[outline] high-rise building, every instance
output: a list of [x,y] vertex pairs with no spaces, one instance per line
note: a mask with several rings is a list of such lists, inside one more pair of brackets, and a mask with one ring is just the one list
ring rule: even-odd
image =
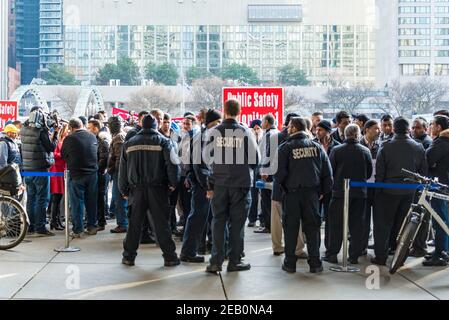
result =
[[21,65],[21,84],[28,84],[37,76],[37,72],[39,68],[39,0],[16,0],[16,56]]
[[44,72],[50,64],[63,64],[63,46],[62,23],[62,0],[40,0],[40,71]]
[[256,71],[260,79],[267,81],[275,80],[279,68],[290,63],[304,70],[309,80],[318,84],[327,82],[333,78],[341,78],[351,82],[375,82],[375,59],[374,0],[304,0],[300,1],[284,0],[232,0],[222,1],[204,0],[200,1],[186,0],[108,0],[100,1],[78,0],[64,0],[64,64],[79,80],[94,81],[96,71],[107,63],[116,63],[118,58],[124,55],[133,59],[142,71],[147,63],[173,63],[182,74],[192,66],[212,72],[217,72],[230,63],[246,64]]
[[9,0],[0,0],[0,100],[7,100],[8,82],[8,36]]
[[15,0],[7,0],[9,3],[8,26],[9,29],[8,34],[8,66],[12,68],[16,68],[16,19]]
[[449,0],[377,0],[377,6],[379,10],[379,38],[377,51],[378,61],[377,67],[378,71],[377,81],[379,85],[398,79],[402,81],[412,81],[425,76],[431,76],[449,83]]

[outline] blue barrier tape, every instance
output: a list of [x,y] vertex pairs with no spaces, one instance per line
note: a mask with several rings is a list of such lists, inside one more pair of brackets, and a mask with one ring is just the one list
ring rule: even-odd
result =
[[409,184],[389,183],[375,183],[357,182],[351,181],[350,183],[350,187],[358,188],[362,187],[373,188],[394,189],[417,189],[422,187],[422,185],[418,184]]
[[64,172],[21,172],[22,177],[64,177]]

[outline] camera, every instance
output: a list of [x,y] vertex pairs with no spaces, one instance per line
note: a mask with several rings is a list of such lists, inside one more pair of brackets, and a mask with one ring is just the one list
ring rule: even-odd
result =
[[30,113],[28,121],[30,127],[34,127],[40,129],[44,129],[49,131],[52,129],[56,129],[60,128],[61,122],[68,122],[59,117],[58,111],[54,110],[50,113],[45,113],[41,108]]

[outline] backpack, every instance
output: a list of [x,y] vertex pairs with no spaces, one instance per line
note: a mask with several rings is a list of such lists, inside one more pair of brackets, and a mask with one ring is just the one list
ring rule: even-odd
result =
[[22,183],[22,179],[20,173],[19,166],[16,164],[11,164],[6,166],[0,170],[0,194],[8,196],[14,196],[18,194],[19,187]]

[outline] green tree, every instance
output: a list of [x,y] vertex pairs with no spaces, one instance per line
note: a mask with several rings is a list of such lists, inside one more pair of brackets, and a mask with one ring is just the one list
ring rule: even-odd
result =
[[283,85],[298,86],[304,86],[310,84],[310,81],[308,81],[305,72],[294,65],[292,64],[288,64],[278,69],[278,79],[279,83]]
[[202,79],[207,78],[212,76],[212,74],[205,69],[203,68],[199,68],[192,66],[187,71],[185,75],[186,76],[186,80],[189,85],[192,85],[194,81],[198,79]]
[[145,67],[145,75],[147,79],[151,79],[157,83],[173,86],[176,85],[179,75],[176,68],[173,64],[166,63],[158,65],[153,63],[148,63]]
[[117,65],[113,64],[107,64],[97,71],[96,82],[100,85],[108,85],[110,79],[117,79],[119,78]]
[[226,80],[230,79],[232,80],[236,80],[242,83],[253,84],[258,84],[259,80],[255,71],[251,68],[245,64],[241,65],[236,63],[233,63],[223,68],[221,75],[222,79]]
[[118,60],[117,65],[118,77],[123,85],[137,85],[140,77],[140,74],[139,69],[136,63],[130,58],[129,57],[123,56]]
[[119,58],[117,64],[106,64],[105,66],[98,70],[96,80],[98,84],[103,85],[107,85],[111,79],[120,79],[121,84],[126,85],[137,85],[139,81],[140,75],[139,68],[133,60],[128,57],[123,56]]
[[46,81],[48,85],[76,85],[80,83],[76,80],[74,75],[67,71],[62,65],[58,65],[54,64],[49,66],[47,71],[43,73],[42,78]]

